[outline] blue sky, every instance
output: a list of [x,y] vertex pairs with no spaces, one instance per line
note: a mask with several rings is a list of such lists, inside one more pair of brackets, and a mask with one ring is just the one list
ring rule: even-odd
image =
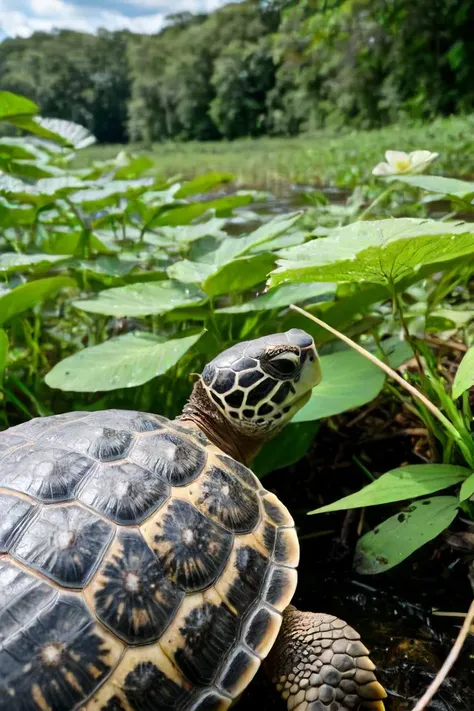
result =
[[0,40],[7,36],[28,36],[36,30],[46,31],[55,28],[65,28],[93,32],[102,26],[109,30],[128,29],[135,32],[151,33],[159,31],[166,16],[173,13],[188,11],[195,13],[200,12],[209,12],[216,8],[225,4],[225,0],[0,0]]

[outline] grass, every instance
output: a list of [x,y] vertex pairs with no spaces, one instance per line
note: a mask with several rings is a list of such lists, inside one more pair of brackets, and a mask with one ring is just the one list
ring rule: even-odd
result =
[[171,142],[146,146],[142,144],[116,145],[96,145],[81,152],[76,165],[87,165],[92,160],[103,160],[113,157],[122,149],[136,153],[145,153],[155,159],[158,173],[167,177],[180,175],[187,178],[210,171],[231,171],[240,185],[277,191],[290,183],[317,186],[328,185],[351,187],[368,180],[373,166],[382,160],[386,149],[406,150],[427,149],[441,153],[436,165],[436,173],[469,178],[474,177],[474,115],[464,117],[454,117],[439,119],[427,124],[407,125],[395,125],[372,131],[325,131],[293,138],[276,138],[242,139],[232,142]]

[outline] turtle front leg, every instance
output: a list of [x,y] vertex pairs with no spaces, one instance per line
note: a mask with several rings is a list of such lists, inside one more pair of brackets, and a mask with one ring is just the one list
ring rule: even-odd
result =
[[369,658],[369,652],[360,640],[360,635],[344,621],[334,616],[318,613],[302,612],[290,605],[284,612],[283,623],[277,640],[265,664],[266,670],[287,704],[288,711],[350,711],[363,706],[375,711],[385,711],[383,700],[387,695],[374,673],[375,666]]

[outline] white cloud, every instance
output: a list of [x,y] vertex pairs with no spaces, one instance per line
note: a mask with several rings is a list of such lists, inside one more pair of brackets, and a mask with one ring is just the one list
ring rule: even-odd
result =
[[223,0],[169,0],[169,4],[158,0],[116,0],[116,9],[114,9],[115,1],[103,0],[101,8],[100,0],[91,1],[76,0],[0,0],[0,41],[3,36],[28,36],[37,31],[48,31],[54,28],[91,32],[95,32],[100,28],[105,28],[111,31],[125,29],[135,32],[152,34],[158,32],[163,25],[166,16],[173,13],[186,11],[195,12],[209,12],[224,4]]

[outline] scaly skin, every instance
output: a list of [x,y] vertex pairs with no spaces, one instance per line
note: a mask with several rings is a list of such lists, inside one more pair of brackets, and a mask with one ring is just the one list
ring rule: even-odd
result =
[[360,640],[360,635],[345,622],[331,615],[300,611],[290,605],[285,611],[282,627],[276,642],[265,664],[272,681],[287,703],[288,711],[352,711],[361,705],[374,711],[385,711],[383,700],[387,695],[374,673],[375,666],[369,658],[369,652]]

